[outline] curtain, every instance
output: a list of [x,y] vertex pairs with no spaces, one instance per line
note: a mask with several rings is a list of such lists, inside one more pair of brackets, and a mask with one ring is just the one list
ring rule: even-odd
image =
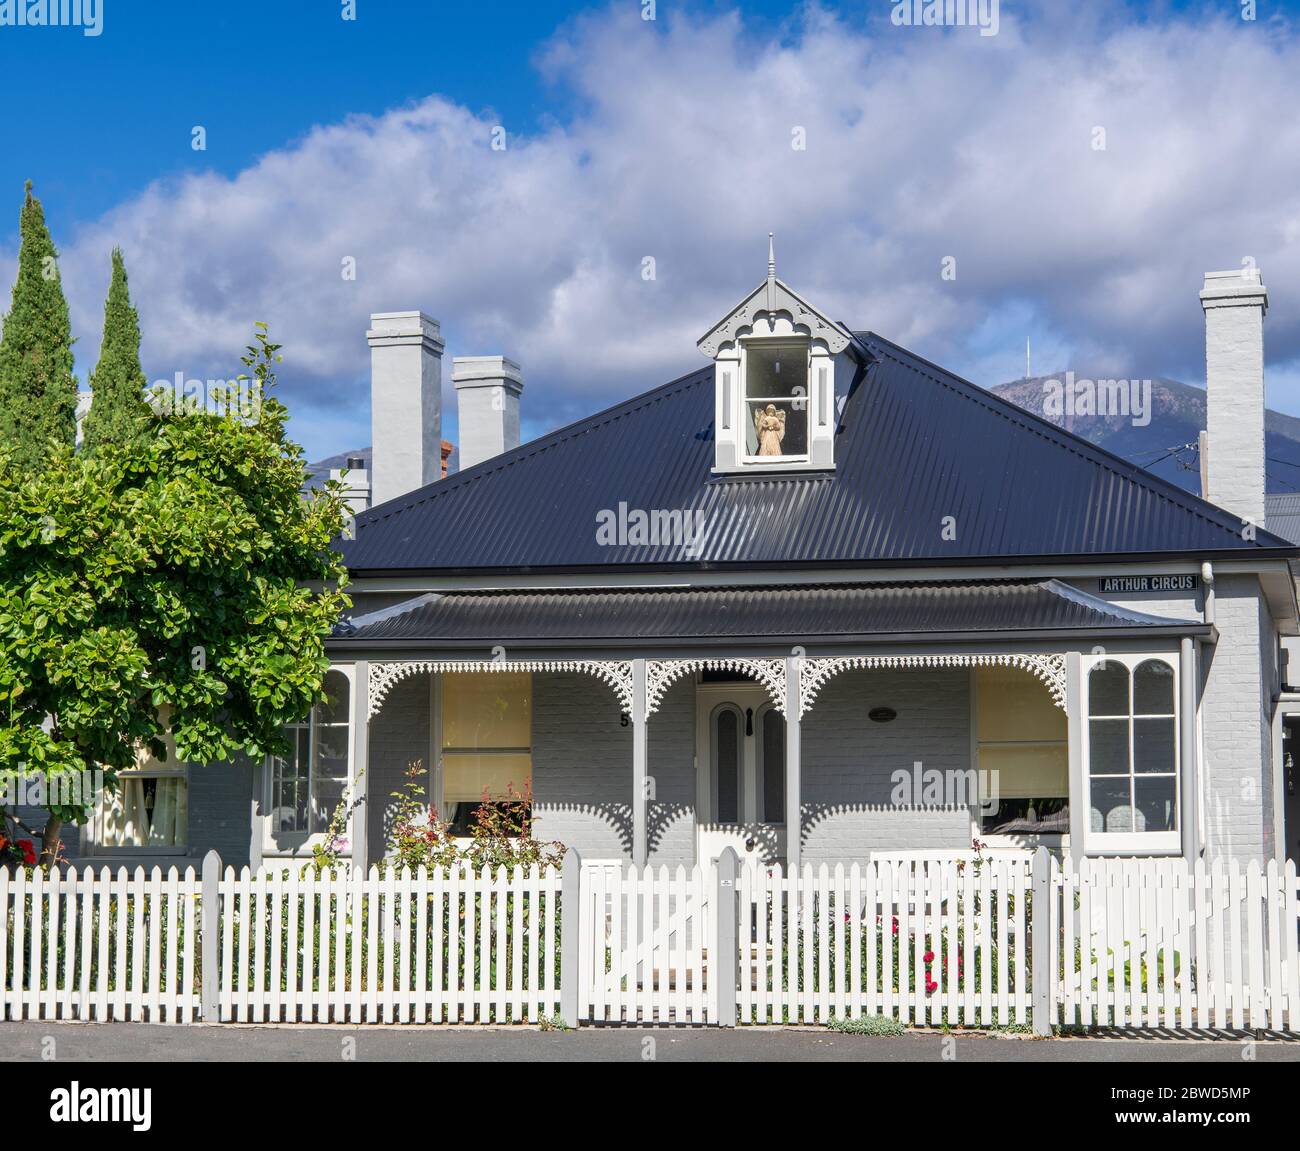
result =
[[[187,830],[187,781],[181,777],[160,777],[149,779],[138,777],[119,778],[119,786],[116,794],[106,797],[103,821],[103,845],[110,847],[177,847],[185,845]],[[148,789],[145,784],[153,784],[153,804],[152,817],[147,806]]]

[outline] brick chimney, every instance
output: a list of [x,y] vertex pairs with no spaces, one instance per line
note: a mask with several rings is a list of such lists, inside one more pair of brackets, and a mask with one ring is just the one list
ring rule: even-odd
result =
[[1263,324],[1268,298],[1258,269],[1252,266],[1228,271],[1207,273],[1200,296],[1205,318],[1208,452],[1205,499],[1262,528],[1265,516],[1265,405]]
[[437,481],[442,476],[441,435],[441,362],[444,346],[437,321],[418,311],[373,314],[367,336],[371,350],[372,464],[372,502],[375,506]]

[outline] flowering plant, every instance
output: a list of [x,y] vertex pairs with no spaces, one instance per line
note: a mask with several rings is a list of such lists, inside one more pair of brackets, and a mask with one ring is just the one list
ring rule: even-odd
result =
[[13,839],[0,835],[0,864],[15,864],[29,866],[35,866],[37,862],[37,855],[34,848],[34,842],[30,839]]

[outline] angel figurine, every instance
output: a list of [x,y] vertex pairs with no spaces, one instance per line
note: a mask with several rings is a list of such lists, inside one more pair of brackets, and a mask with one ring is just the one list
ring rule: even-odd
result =
[[766,408],[755,411],[754,416],[759,445],[758,456],[779,456],[783,454],[781,447],[786,427],[786,412],[769,403]]

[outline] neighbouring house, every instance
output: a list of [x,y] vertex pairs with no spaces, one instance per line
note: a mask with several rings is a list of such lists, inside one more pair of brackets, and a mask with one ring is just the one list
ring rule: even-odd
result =
[[832,320],[777,278],[771,260],[767,277],[698,341],[706,362],[684,376],[531,442],[520,444],[521,369],[505,356],[456,358],[452,372],[459,410],[459,471],[442,479],[440,327],[419,311],[372,316],[372,467],[356,482],[354,527],[340,545],[353,579],[354,610],[330,638],[326,701],[293,729],[294,754],[261,764],[143,767],[124,801],[171,812],[159,833],[123,837],[121,813],[108,812],[84,830],[80,856],[197,856],[214,847],[232,864],[307,854],[348,788],[357,796],[348,849],[357,862],[381,858],[393,793],[416,761],[437,808],[463,831],[483,798],[530,787],[538,835],[574,846],[586,860],[689,865],[733,845],[742,856],[795,863],[968,852],[975,838],[1002,852],[1047,845],[1063,854],[1275,858],[1300,839],[1282,748],[1283,640],[1299,632],[1293,568],[1300,546],[1265,529],[1263,322],[1268,296],[1256,272],[1208,273],[1200,298],[1206,326],[1210,503],[1008,403],[879,335]]

